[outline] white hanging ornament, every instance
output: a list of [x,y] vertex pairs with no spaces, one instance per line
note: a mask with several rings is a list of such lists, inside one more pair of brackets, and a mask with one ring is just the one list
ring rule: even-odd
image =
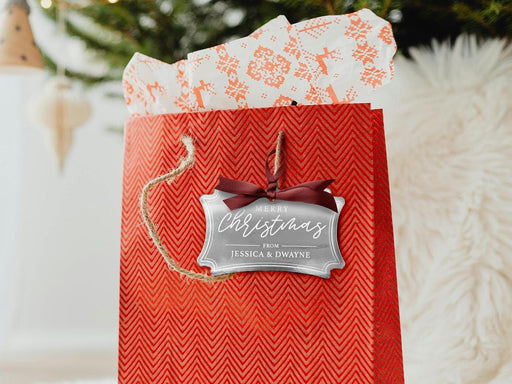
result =
[[63,170],[65,160],[71,146],[73,137],[73,129],[85,123],[89,118],[91,114],[91,107],[88,99],[73,89],[71,81],[64,77],[56,77],[49,80],[45,86],[42,93],[34,97],[29,105],[29,117],[32,123],[45,129],[52,147],[56,155],[58,163],[59,169]]

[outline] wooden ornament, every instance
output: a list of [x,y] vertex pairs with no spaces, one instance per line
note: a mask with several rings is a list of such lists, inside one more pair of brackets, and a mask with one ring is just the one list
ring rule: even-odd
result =
[[35,42],[28,16],[29,12],[29,7],[25,0],[9,0],[3,9],[0,14],[0,72],[21,73],[33,70],[38,70],[43,69],[43,63],[41,54]]
[[31,102],[29,106],[29,117],[33,124],[44,128],[46,132],[57,159],[59,169],[62,171],[64,166],[65,160],[71,146],[73,138],[73,129],[78,126],[83,124],[89,119],[91,112],[90,104],[87,99],[73,89],[71,81],[64,77],[57,77],[50,80],[44,88],[42,93],[36,96]]

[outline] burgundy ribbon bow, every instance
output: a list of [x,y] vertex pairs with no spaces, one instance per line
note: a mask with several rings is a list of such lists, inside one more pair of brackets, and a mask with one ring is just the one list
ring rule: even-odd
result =
[[273,149],[266,158],[265,170],[268,182],[267,188],[264,189],[259,186],[249,182],[230,179],[223,177],[219,177],[219,183],[214,189],[226,192],[236,194],[236,196],[223,200],[230,210],[241,208],[251,203],[260,198],[267,198],[270,200],[281,200],[302,202],[306,203],[319,205],[337,212],[337,208],[335,200],[331,193],[324,191],[335,179],[313,181],[307,182],[291,187],[283,189],[277,189],[277,183],[284,171],[285,161],[284,155],[281,165],[275,174],[270,173],[269,161],[270,157],[277,151]]

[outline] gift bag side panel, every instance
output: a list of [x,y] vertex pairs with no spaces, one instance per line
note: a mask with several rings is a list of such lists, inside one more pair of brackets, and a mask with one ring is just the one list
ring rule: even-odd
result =
[[376,383],[383,384],[400,384],[404,382],[400,324],[396,269],[388,172],[386,149],[382,110],[374,110],[372,127],[374,148],[375,224],[375,234],[374,238],[375,254],[374,262],[375,274],[375,349]]
[[[119,383],[139,384],[165,382],[164,377],[174,376],[172,361],[180,359],[177,351],[168,345],[169,341],[161,338],[158,350],[146,347],[159,337],[159,333],[169,314],[160,313],[156,310],[165,294],[166,276],[155,271],[168,270],[162,257],[155,248],[140,214],[140,197],[143,186],[150,180],[169,171],[177,166],[186,153],[180,139],[182,134],[188,131],[188,115],[181,114],[128,119],[125,125],[123,179],[120,273],[120,282],[118,376]],[[157,223],[166,223],[162,206],[166,206],[168,202],[164,194],[151,193],[149,197],[150,212]],[[154,376],[156,356],[160,353],[167,361],[158,366],[158,374]],[[165,232],[161,232],[163,239],[168,240]],[[165,129],[170,126],[174,129]]]

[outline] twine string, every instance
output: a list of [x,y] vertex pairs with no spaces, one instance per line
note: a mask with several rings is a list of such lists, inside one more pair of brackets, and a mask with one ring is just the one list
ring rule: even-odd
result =
[[[275,156],[274,163],[274,174],[276,173],[279,168],[281,164],[281,158],[282,148],[284,136],[284,131],[280,130],[278,133],[277,139]],[[279,179],[276,184],[277,184],[277,188],[279,188]]]
[[[179,166],[168,173],[151,180],[143,188],[140,199],[142,217],[147,227],[152,240],[170,268],[184,276],[190,278],[208,282],[215,282],[228,280],[236,274],[234,273],[227,274],[216,276],[209,275],[191,271],[180,266],[169,254],[158,233],[156,225],[149,215],[148,199],[150,190],[154,187],[162,182],[166,181],[170,183],[177,177],[193,166],[196,152],[192,137],[184,135],[181,140],[187,151],[187,156],[181,160]],[[282,145],[284,137],[284,131],[279,131],[277,141],[274,165],[274,174],[279,167],[281,161]]]

